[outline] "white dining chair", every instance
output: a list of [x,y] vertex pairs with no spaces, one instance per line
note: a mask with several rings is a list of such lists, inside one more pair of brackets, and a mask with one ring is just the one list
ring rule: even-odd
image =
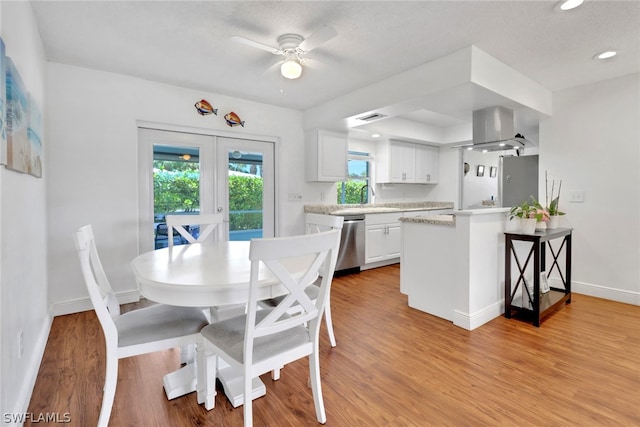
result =
[[200,341],[200,330],[209,323],[201,309],[193,308],[177,307],[159,304],[121,314],[118,302],[105,273],[98,254],[91,225],[85,225],[75,232],[75,239],[83,276],[91,301],[103,331],[106,345],[106,371],[103,398],[97,427],[107,427],[113,404],[117,383],[119,359],[158,351],[185,345],[193,345]]
[[[315,234],[278,238],[252,239],[250,249],[251,271],[247,314],[206,326],[202,331],[203,345],[198,347],[197,356],[198,381],[197,398],[209,410],[215,406],[215,388],[217,373],[217,355],[242,373],[244,394],[244,426],[252,426],[252,379],[262,374],[304,357],[309,356],[310,379],[318,423],[326,423],[326,418],[321,387],[319,359],[319,332],[322,315],[329,293],[332,274],[335,269],[340,238],[340,230],[332,230]],[[274,308],[268,309],[260,308],[257,302],[266,270],[288,290],[287,296]],[[287,271],[284,260],[301,256],[311,256],[305,273]],[[322,278],[318,298],[314,304],[303,290],[314,280],[323,265],[326,273]],[[289,309],[296,304],[301,307],[297,314],[288,314]],[[260,275],[261,266],[266,267]]]
[[[198,242],[199,243],[204,242],[216,228],[219,224],[223,222],[224,216],[220,214],[179,215],[166,215],[165,219],[168,231],[168,246],[171,247],[174,245],[174,230],[190,244]],[[198,225],[200,226],[199,234],[197,238],[193,236],[185,226]]]
[[[218,225],[223,222],[224,214],[218,214],[182,215],[166,215],[165,219],[168,229],[168,237],[169,247],[174,246],[173,230],[177,231],[189,244],[205,242]],[[214,307],[208,307],[210,315],[210,321],[214,322],[235,316],[244,313],[245,304],[239,304]],[[189,225],[200,225],[200,233],[196,239],[185,227]],[[192,359],[193,355],[190,349],[183,349],[182,356],[183,364]]]
[[[305,234],[311,234],[334,229],[342,230],[344,217],[340,216],[316,214],[312,213],[307,213],[305,219]],[[337,345],[333,328],[332,321],[330,301],[330,295],[326,303],[324,317],[331,346],[334,347]],[[314,301],[318,298],[320,288],[318,280],[304,289],[311,300]],[[259,304],[264,308],[269,308],[274,307],[280,302],[283,297],[278,297],[262,301]],[[323,267],[319,270],[320,276],[326,275]],[[273,378],[278,380],[279,374],[274,372]],[[290,312],[295,312],[297,306],[293,306]]]

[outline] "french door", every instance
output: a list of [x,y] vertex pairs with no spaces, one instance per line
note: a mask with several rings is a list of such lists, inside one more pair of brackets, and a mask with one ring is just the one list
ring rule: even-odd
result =
[[[140,195],[139,212],[140,252],[168,246],[168,237],[164,217],[168,214],[191,215],[201,213],[224,213],[224,223],[218,227],[214,240],[248,240],[254,237],[270,237],[275,235],[274,143],[270,142],[230,138],[192,133],[140,128],[139,133]],[[199,231],[198,225],[194,224],[189,231],[196,236]],[[173,244],[184,244],[184,240],[176,236]]]

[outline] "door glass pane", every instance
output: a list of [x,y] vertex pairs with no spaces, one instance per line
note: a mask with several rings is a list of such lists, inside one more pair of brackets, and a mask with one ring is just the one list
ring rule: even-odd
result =
[[[194,147],[159,145],[153,145],[154,229],[154,245],[156,249],[168,246],[168,234],[165,219],[166,214],[180,214],[187,215],[200,213],[200,172],[199,149]],[[185,244],[186,240],[174,232],[174,245]],[[196,237],[199,232],[199,226],[195,225],[189,228],[190,233]]]
[[236,241],[263,237],[263,192],[264,188],[263,171],[263,154],[259,152],[250,152],[234,150],[228,152],[228,189],[229,229],[229,240]]

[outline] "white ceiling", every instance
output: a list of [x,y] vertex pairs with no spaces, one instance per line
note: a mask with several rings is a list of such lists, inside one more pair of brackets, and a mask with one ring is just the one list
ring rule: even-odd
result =
[[[555,1],[268,1],[31,1],[49,61],[108,71],[215,93],[219,93],[302,110],[313,107],[360,88],[441,57],[467,46],[473,45],[552,91],[595,82],[640,71],[640,1],[604,1],[586,0],[583,6],[573,11],[561,13],[554,10]],[[321,62],[320,66],[305,68],[300,79],[291,81],[281,78],[277,67],[270,69],[277,57],[265,51],[231,41],[229,36],[238,35],[275,47],[278,36],[285,33],[296,33],[306,37],[324,25],[333,26],[339,35],[310,53],[310,58]],[[461,120],[421,109],[402,118],[440,126],[456,125]],[[598,62],[592,59],[594,54],[608,48],[620,49],[620,54],[611,60]]]

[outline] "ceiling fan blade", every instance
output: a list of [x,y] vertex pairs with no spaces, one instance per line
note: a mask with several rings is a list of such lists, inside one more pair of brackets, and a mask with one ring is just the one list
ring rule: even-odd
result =
[[270,64],[270,66],[266,68],[262,74],[263,75],[271,74],[280,68],[281,64],[283,63],[282,58],[277,59],[277,60]]
[[262,43],[251,40],[241,36],[234,35],[229,38],[236,42],[251,46],[259,49],[264,50],[273,54],[281,54],[282,52],[277,48],[272,47]]
[[303,51],[309,52],[323,44],[338,35],[334,27],[328,26],[323,26],[307,37],[299,46]]

